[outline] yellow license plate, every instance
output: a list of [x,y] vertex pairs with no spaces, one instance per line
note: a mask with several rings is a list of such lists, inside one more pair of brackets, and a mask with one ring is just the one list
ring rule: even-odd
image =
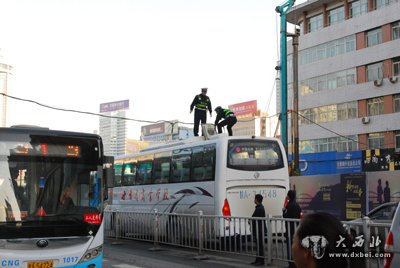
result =
[[46,261],[44,262],[28,262],[28,266],[26,267],[31,268],[53,268],[53,261]]

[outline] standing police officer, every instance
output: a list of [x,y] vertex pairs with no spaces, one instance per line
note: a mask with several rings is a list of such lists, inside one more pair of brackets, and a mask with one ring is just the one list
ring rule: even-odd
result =
[[[215,122],[215,127],[216,125],[218,129],[218,133],[222,133],[222,127],[227,126],[227,131],[228,129],[229,136],[231,136],[233,135],[232,130],[233,124],[234,126],[237,122],[237,119],[235,115],[231,110],[227,109],[223,109],[222,107],[218,106],[215,110],[217,114],[217,116]],[[225,119],[220,122],[219,122],[222,118]]]
[[199,126],[200,122],[203,124],[205,124],[207,120],[207,110],[208,110],[210,114],[210,118],[212,115],[212,108],[210,98],[206,95],[207,93],[207,88],[202,88],[201,90],[201,94],[195,96],[195,97],[190,107],[190,112],[191,114],[193,110],[195,107],[194,120],[194,136],[198,136]]

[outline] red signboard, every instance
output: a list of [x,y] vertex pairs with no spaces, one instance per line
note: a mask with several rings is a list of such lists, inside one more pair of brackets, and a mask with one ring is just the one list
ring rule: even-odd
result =
[[228,106],[230,110],[232,110],[235,114],[236,116],[247,115],[255,115],[257,112],[257,100],[251,100],[253,101],[242,102],[244,103],[233,104]]
[[100,213],[98,214],[84,214],[84,221],[90,224],[101,224],[101,215]]

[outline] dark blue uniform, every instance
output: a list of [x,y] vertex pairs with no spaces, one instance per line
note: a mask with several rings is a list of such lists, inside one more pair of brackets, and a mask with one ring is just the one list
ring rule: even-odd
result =
[[[210,99],[207,95],[203,94],[198,94],[200,95],[196,95],[190,106],[190,111],[191,113],[195,107],[194,120],[194,126],[193,133],[194,131],[194,136],[198,136],[199,126],[200,123],[205,124],[207,121],[207,109],[210,113],[211,116],[212,112],[212,108]],[[207,91],[203,91],[204,93]]]

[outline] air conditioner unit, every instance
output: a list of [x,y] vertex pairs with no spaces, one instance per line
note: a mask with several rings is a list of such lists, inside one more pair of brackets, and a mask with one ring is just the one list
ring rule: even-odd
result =
[[369,124],[370,120],[370,118],[368,117],[362,117],[361,121],[362,121],[363,124]]
[[392,83],[396,83],[398,81],[398,77],[396,76],[391,76],[390,78],[389,76],[389,81]]
[[205,138],[205,139],[209,139],[214,136],[217,135],[217,134],[214,124],[202,124],[201,127],[202,127],[202,131],[203,135]]
[[380,87],[383,83],[383,79],[382,78],[380,79],[374,80],[374,84],[376,87]]

